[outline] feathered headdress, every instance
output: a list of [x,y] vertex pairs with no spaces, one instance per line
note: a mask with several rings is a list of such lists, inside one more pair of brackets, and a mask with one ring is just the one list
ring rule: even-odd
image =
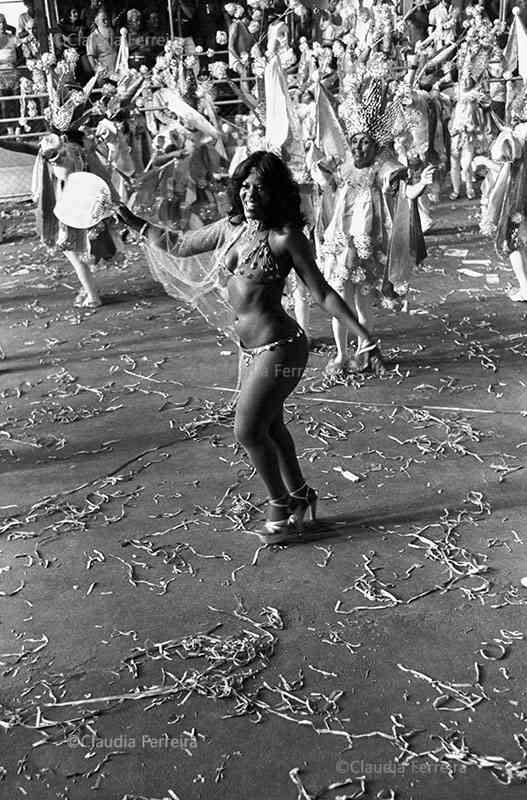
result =
[[393,141],[395,124],[400,114],[400,101],[394,97],[385,80],[377,76],[365,75],[361,77],[349,77],[345,82],[345,98],[338,108],[338,112],[344,126],[347,135],[350,139],[357,134],[366,133],[375,141],[380,149]]
[[472,76],[476,82],[486,70],[492,54],[498,49],[498,21],[492,23],[486,16],[483,9],[477,5],[466,9],[466,19],[463,24],[466,30],[464,40],[459,48],[457,62],[459,73]]
[[39,61],[31,61],[27,63],[31,72],[34,91],[42,90],[47,91],[49,99],[49,106],[45,109],[44,114],[51,129],[59,133],[64,133],[74,127],[79,120],[79,113],[83,111],[90,94],[98,79],[94,76],[81,90],[76,84],[74,75],[77,62],[79,57],[75,50],[68,49],[64,51],[62,59],[57,62],[51,53],[44,53]]

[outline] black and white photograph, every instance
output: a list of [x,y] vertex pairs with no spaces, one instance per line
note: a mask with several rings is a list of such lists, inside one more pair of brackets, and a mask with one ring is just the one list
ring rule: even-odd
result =
[[527,781],[527,0],[0,0],[0,799],[26,800],[526,800]]

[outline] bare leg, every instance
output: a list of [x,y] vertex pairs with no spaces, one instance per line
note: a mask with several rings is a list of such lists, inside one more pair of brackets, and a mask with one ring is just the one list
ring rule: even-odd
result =
[[450,174],[452,185],[452,192],[449,199],[456,199],[460,196],[461,186],[461,175],[460,154],[457,148],[457,144],[453,139],[452,144],[450,167]]
[[243,358],[243,353],[240,347],[238,349],[238,362],[236,384],[232,397],[232,400],[228,403],[228,407],[232,410],[236,407],[238,400],[238,396],[241,389],[242,378]]
[[[292,439],[286,441],[283,437],[278,449],[275,441],[271,435],[271,430],[282,418],[284,401],[300,381],[308,356],[307,342],[304,337],[291,343],[263,353],[255,357],[250,364],[242,366],[242,386],[237,405],[235,420],[235,437],[246,449],[253,465],[262,479],[271,499],[288,498],[289,492],[282,475],[282,468],[288,481],[294,479],[299,468]],[[270,508],[270,519],[274,515]]]
[[[370,290],[365,294],[358,285],[355,289],[355,299],[354,303],[356,310],[358,320],[362,325],[367,326],[368,330],[372,331],[372,321],[373,315],[372,310],[373,294]],[[357,348],[355,356],[352,362],[352,367],[353,371],[363,372],[367,370],[369,365],[368,344],[368,340],[358,336],[357,341]]]
[[287,428],[284,422],[282,410],[269,429],[269,434],[274,444],[278,458],[282,478],[289,492],[290,493],[296,490],[304,483],[304,479],[301,470],[296,454],[295,446],[292,437]]
[[475,196],[473,184],[473,174],[472,163],[474,155],[473,146],[466,144],[463,148],[460,161],[462,176],[466,189],[466,195],[468,199],[472,199]]
[[509,258],[510,262],[519,285],[519,289],[510,293],[509,298],[515,301],[527,301],[527,260],[524,253],[521,250],[517,250],[510,253]]
[[[364,293],[360,286],[356,286],[354,292],[354,305],[359,323],[368,330],[371,331],[373,317],[372,306],[373,297],[371,291]],[[362,345],[368,343],[360,336],[357,341],[359,349]]]
[[292,513],[291,517],[297,529],[302,531],[304,524],[304,518],[309,512],[312,521],[316,521],[317,493],[304,479],[297,457],[293,440],[283,421],[283,411],[270,427],[270,435],[275,445],[282,477],[289,492],[289,508]]
[[73,267],[84,291],[86,295],[87,304],[96,305],[101,303],[100,299],[90,268],[81,258],[77,252],[66,250],[64,254]]
[[348,330],[345,325],[335,318],[332,318],[332,329],[337,351],[336,357],[332,363],[337,368],[342,368],[347,361],[348,339]]
[[[336,318],[332,318],[332,329],[337,351],[335,359],[328,364],[328,372],[332,373],[344,369],[348,361],[348,347],[349,331],[347,327]],[[353,311],[354,309],[358,315],[358,310],[355,306],[355,294],[353,289],[347,284],[340,293],[343,298]]]

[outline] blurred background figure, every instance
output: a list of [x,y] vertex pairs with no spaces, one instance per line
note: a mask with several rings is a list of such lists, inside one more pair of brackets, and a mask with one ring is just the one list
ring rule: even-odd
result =
[[93,27],[88,37],[86,45],[86,51],[90,66],[94,74],[100,70],[101,74],[109,75],[114,71],[116,60],[117,50],[113,28],[111,27],[110,16],[106,8],[100,7],[96,14]]

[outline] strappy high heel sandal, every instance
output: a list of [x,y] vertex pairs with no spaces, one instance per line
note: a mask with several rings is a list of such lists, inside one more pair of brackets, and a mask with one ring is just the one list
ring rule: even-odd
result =
[[292,506],[292,513],[289,520],[301,531],[304,523],[304,518],[309,511],[311,522],[316,522],[316,513],[318,496],[315,490],[305,483],[298,489],[291,492]]
[[350,366],[350,362],[348,357],[341,361],[336,358],[329,361],[324,371],[326,376],[329,377],[344,375],[349,371]]
[[290,496],[287,494],[281,497],[269,500],[269,504],[275,508],[283,509],[284,513],[284,518],[277,520],[267,520],[264,525],[265,531],[257,532],[260,541],[267,545],[282,544],[293,541],[294,537],[298,532],[297,526],[292,520],[292,504]]
[[74,303],[74,307],[79,308],[95,309],[102,306],[102,301],[98,298],[90,298],[85,290],[81,289],[75,298]]
[[85,289],[81,288],[76,296],[74,300],[74,306],[77,307],[82,307],[83,304],[87,297],[87,293]]
[[357,349],[353,363],[353,372],[363,373],[370,372],[376,375],[380,375],[386,368],[386,364],[377,343],[364,343]]

